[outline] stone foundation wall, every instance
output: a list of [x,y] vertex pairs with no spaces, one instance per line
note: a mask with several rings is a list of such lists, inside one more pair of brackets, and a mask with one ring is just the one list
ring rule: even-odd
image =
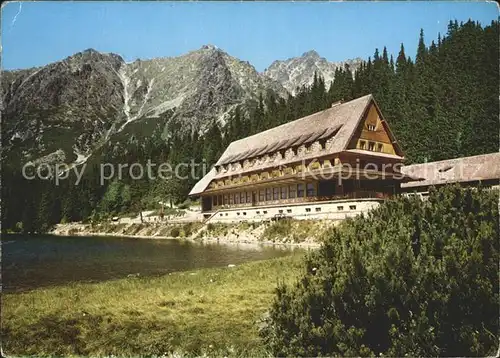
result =
[[245,221],[256,222],[266,220],[270,220],[278,216],[284,216],[300,220],[305,220],[309,219],[318,220],[322,219],[335,220],[343,220],[350,217],[354,217],[360,214],[378,207],[383,199],[352,199],[331,201],[294,204],[284,205],[275,205],[245,208],[245,207],[220,210],[216,212],[212,216],[207,222],[234,222]]

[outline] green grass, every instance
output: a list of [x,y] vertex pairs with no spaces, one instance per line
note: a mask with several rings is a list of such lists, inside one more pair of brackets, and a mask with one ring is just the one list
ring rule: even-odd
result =
[[176,273],[156,278],[131,278],[92,284],[76,284],[22,293],[4,293],[2,305],[2,336],[4,353],[12,355],[61,356],[76,355],[97,356],[110,355],[129,356],[162,355],[173,352],[191,355],[207,354],[213,356],[261,356],[267,354],[258,335],[258,321],[268,309],[274,295],[274,289],[279,281],[294,282],[302,264],[303,253],[296,253],[291,256],[245,264],[232,268],[228,267]]

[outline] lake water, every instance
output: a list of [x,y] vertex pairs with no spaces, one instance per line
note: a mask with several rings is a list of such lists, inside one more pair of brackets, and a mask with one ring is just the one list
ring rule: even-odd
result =
[[297,250],[289,247],[240,244],[220,244],[214,243],[206,244],[177,240],[162,240],[107,237],[73,237],[2,235],[2,274],[3,290],[9,292],[62,284],[77,281],[93,282],[105,280],[123,278],[129,275],[154,276],[176,271],[184,271],[200,268],[235,265],[250,261],[268,259],[288,255]]

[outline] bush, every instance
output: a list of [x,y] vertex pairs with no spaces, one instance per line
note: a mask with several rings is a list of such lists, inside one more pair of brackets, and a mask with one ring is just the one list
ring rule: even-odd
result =
[[273,241],[277,239],[289,238],[292,234],[292,220],[286,219],[277,221],[273,222],[265,228],[261,236],[261,240],[266,240]]
[[174,227],[172,227],[170,231],[170,236],[175,238],[179,236],[180,234],[180,228],[176,226]]
[[189,237],[193,232],[193,223],[189,222],[189,223],[184,224],[182,228],[183,236],[185,237]]
[[177,208],[180,209],[189,209],[189,208],[191,205],[191,201],[188,199],[183,202],[177,205]]
[[16,222],[14,229],[14,232],[19,233],[23,232],[23,223],[21,222]]
[[303,276],[292,288],[280,284],[265,327],[261,332],[265,342],[274,355],[312,356],[325,355],[352,356],[382,355],[397,356],[484,356],[495,352],[499,334],[499,271],[498,192],[451,187],[431,192],[427,202],[414,198],[398,198],[388,202],[365,216],[344,222],[339,228],[332,230],[321,248],[307,256]]

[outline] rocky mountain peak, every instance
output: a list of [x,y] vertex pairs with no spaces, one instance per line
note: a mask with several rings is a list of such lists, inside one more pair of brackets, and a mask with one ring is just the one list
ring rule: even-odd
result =
[[269,68],[264,71],[264,75],[281,83],[290,93],[295,94],[297,88],[304,86],[308,86],[312,84],[315,71],[324,78],[327,89],[335,77],[335,71],[338,67],[342,67],[346,64],[349,64],[350,70],[354,72],[358,68],[362,61],[360,58],[339,62],[330,62],[323,58],[315,50],[311,50],[298,57],[282,60],[274,61]]
[[258,99],[259,94],[271,91],[280,96],[285,96],[287,92],[279,83],[257,72],[253,66],[229,55],[214,45],[206,45],[201,48],[177,57],[165,57],[126,63],[121,56],[111,53],[103,53],[91,48],[74,54],[60,61],[37,68],[18,71],[5,71],[2,75],[2,95],[6,125],[2,128],[9,140],[5,145],[7,151],[21,157],[20,161],[44,158],[58,158],[68,163],[81,163],[104,144],[136,133],[141,124],[132,122],[151,121],[165,132],[170,121],[180,122],[182,130],[201,131],[215,121],[223,123],[236,106],[249,109]]
[[91,53],[99,54],[100,52],[92,48],[88,48],[88,49],[82,51],[79,53],[86,54],[93,54]]
[[201,47],[202,50],[218,50],[220,49],[216,46],[211,44],[206,44]]
[[320,56],[315,50],[312,50],[308,51],[302,54],[302,57],[319,58],[320,58]]
[[[18,71],[7,71],[2,74],[2,86],[6,136],[13,139],[7,145],[9,150],[20,154],[25,161],[45,157],[63,158],[66,163],[81,163],[105,143],[134,134],[145,120],[168,132],[168,123],[175,121],[181,124],[180,128],[193,131],[202,131],[215,121],[225,123],[230,113],[239,105],[243,111],[254,106],[261,94],[273,93],[284,98],[298,86],[311,83],[315,71],[322,75],[328,85],[339,63],[330,63],[313,50],[306,52],[300,57],[274,62],[264,74],[258,72],[249,62],[234,58],[215,45],[207,44],[198,49],[177,57],[165,57],[126,63],[121,56],[111,53],[103,53],[91,48],[74,54],[60,61],[37,68]],[[353,71],[358,60],[351,60],[350,64]],[[64,156],[51,154],[63,152]]]
[[120,67],[125,61],[120,55],[112,53],[103,53],[91,48],[82,51],[74,54],[68,57],[60,62],[81,62],[90,63],[94,62],[96,63],[101,62],[105,62],[112,63],[113,67]]

